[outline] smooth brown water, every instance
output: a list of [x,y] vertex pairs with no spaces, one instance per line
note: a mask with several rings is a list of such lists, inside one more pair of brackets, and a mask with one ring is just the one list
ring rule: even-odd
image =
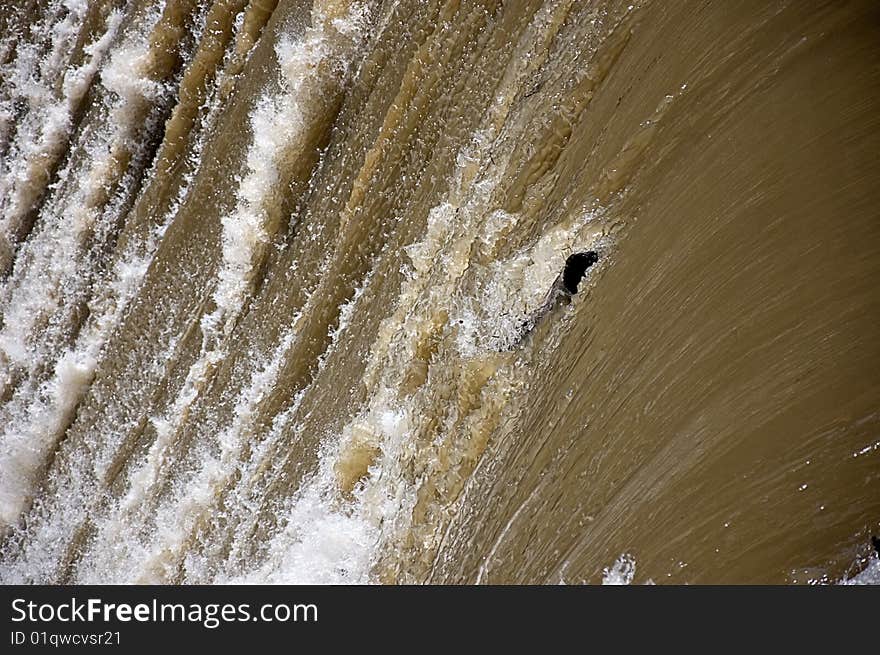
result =
[[[880,215],[880,10],[872,2],[678,3],[650,2],[294,2],[262,0],[73,2],[37,2],[27,15],[0,8],[0,207],[2,211],[0,515],[3,581],[94,582],[301,582],[572,583],[622,580],[664,583],[801,583],[877,577],[868,537],[880,531]],[[519,325],[539,305],[570,254],[590,248],[600,254],[570,305],[553,308],[520,343]]]

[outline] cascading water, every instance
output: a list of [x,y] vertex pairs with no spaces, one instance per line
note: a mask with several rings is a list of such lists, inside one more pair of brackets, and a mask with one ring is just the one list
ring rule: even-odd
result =
[[[280,0],[33,0],[23,12],[0,6],[0,573],[2,582],[273,583],[879,582],[870,536],[880,533],[880,334],[880,224],[879,11],[870,1],[815,6],[783,1],[754,5],[552,0]],[[570,254],[596,252],[578,287],[555,292]]]

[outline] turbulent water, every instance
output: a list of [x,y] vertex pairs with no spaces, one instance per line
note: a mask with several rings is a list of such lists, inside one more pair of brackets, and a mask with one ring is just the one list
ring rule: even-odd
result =
[[[869,537],[880,533],[880,12],[876,2],[725,2],[465,0],[19,0],[0,4],[0,573],[2,582],[767,583],[879,582],[880,564]],[[586,250],[600,254],[570,303],[555,305],[521,338],[570,254]]]

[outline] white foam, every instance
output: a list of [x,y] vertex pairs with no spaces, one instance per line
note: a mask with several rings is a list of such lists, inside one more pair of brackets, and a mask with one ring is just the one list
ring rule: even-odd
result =
[[[306,83],[313,77],[317,65],[327,58],[332,59],[332,65],[345,67],[357,44],[355,40],[336,44],[335,49],[329,46],[328,23],[317,13],[300,41],[282,40],[277,52],[279,64],[284,71],[287,84],[278,96],[261,98],[251,115],[252,142],[246,155],[247,171],[237,190],[238,204],[231,214],[222,217],[222,260],[213,297],[216,307],[214,311],[202,317],[200,324],[204,336],[200,354],[190,367],[185,383],[174,402],[162,416],[153,419],[158,436],[151,450],[163,451],[165,442],[171,440],[213,367],[226,356],[226,347],[222,340],[227,337],[244,302],[259,249],[266,244],[269,238],[265,205],[276,191],[279,174],[278,167],[285,148],[296,141],[308,126],[304,121],[303,104],[311,102],[308,93],[334,92],[317,85],[306,90]],[[357,4],[352,7],[350,15],[351,29],[363,29],[363,7]],[[345,79],[339,78],[336,83],[341,84]]]
[[[5,525],[14,521],[31,495],[37,473],[93,375],[101,347],[136,285],[136,278],[142,273],[143,263],[133,259],[123,262],[111,287],[129,295],[116,298],[105,307],[106,311],[95,311],[73,348],[59,350],[52,337],[53,315],[63,309],[69,297],[76,298],[76,289],[84,277],[82,269],[82,235],[94,227],[97,216],[88,206],[88,198],[103,189],[114,143],[127,138],[131,130],[137,127],[131,118],[126,124],[122,119],[126,113],[121,100],[113,107],[107,133],[101,134],[86,146],[95,157],[83,183],[74,185],[69,196],[63,187],[44,207],[38,229],[23,246],[14,274],[0,287],[0,307],[4,312],[4,323],[0,335],[0,362],[4,363],[7,376],[0,384],[8,385],[14,368],[22,379],[11,399],[1,408],[5,424],[0,443],[0,471],[16,471],[0,478],[0,521]],[[147,17],[146,24],[131,33],[121,47],[126,52],[150,47],[147,36],[159,13]],[[52,378],[41,384],[34,384],[30,378],[46,360],[56,357]],[[107,30],[94,47],[106,52],[119,25],[119,15],[112,14]],[[72,171],[66,169],[61,172],[62,179]],[[48,329],[42,326],[48,320]]]
[[[37,131],[43,119],[43,109],[55,106],[54,88],[56,83],[64,74],[87,11],[87,0],[62,0],[45,9],[44,18],[28,29],[33,41],[25,41],[12,29],[0,39],[0,53],[6,54],[14,48],[16,57],[0,68],[0,78],[3,82],[0,100],[0,142],[8,138],[14,114],[12,105],[17,100],[27,101],[28,111],[17,126],[19,134],[26,144]],[[5,163],[13,164],[16,160],[11,156],[0,160],[0,189],[6,190],[3,186],[7,173]],[[45,40],[49,52],[43,53],[41,37]],[[13,144],[13,154],[17,144]]]
[[335,490],[321,483],[327,472],[322,471],[316,480],[304,487],[286,518],[288,527],[273,543],[274,547],[262,569],[232,581],[243,583],[306,584],[368,584],[372,553],[376,543],[376,527],[358,514],[333,509]]
[[612,566],[604,569],[602,583],[604,585],[628,585],[632,584],[636,568],[635,558],[627,552],[618,557]]
[[6,432],[0,444],[0,471],[4,472],[0,480],[0,525],[9,525],[16,521],[33,483],[33,479],[43,462],[47,451],[54,445],[57,425],[68,417],[91,380],[96,361],[86,353],[68,353],[57,362],[53,377],[41,386],[34,401],[29,405],[27,417],[23,424]]
[[[90,316],[78,338],[75,348],[60,357],[80,362],[82,380],[93,373],[94,362],[121,317],[122,313],[137,291],[165,231],[179,211],[202,165],[202,152],[211,126],[225,106],[216,100],[219,75],[201,108],[206,114],[193,147],[187,156],[189,167],[168,210],[146,237],[133,239],[115,262],[108,282],[89,303]],[[70,478],[65,482],[75,495],[57,497],[52,512],[32,528],[32,544],[8,575],[19,581],[50,579],[64,542],[59,536],[68,533],[99,500],[94,475],[101,477],[113,461],[118,442],[138,419],[127,416],[124,405],[109,409],[113,430],[102,433],[98,442],[104,446],[93,453],[96,460],[76,462],[69,472]],[[29,434],[45,428],[44,439],[62,424],[64,409],[53,406],[50,399],[33,393],[22,393],[4,408],[14,420],[7,421],[10,432]],[[157,91],[158,87],[124,79],[124,71],[133,69],[128,56],[138,54],[137,39],[147,37],[152,26],[158,19],[164,5],[163,1],[146,15],[143,24],[131,26],[126,38],[119,46],[127,55],[116,58],[106,79],[120,97],[137,98],[136,90]],[[7,494],[0,499],[6,509],[3,516],[14,517],[33,487],[33,476],[26,476],[40,466],[36,454],[27,439],[18,439],[23,456],[33,455],[34,468],[0,463],[0,472],[6,468],[16,471],[15,477],[0,476],[0,489]],[[166,358],[175,353],[179,336],[170,331],[155,338],[167,345]],[[129,535],[107,529],[108,547],[115,548],[127,537],[130,548],[134,544]],[[152,363],[153,375],[163,371],[167,362],[160,360]],[[69,399],[84,391],[83,384],[60,396]],[[22,348],[22,362],[40,356]],[[223,67],[229,64],[234,48],[230,47],[224,55]],[[56,378],[46,388],[65,385]],[[235,23],[241,28],[243,12]],[[13,345],[25,342],[12,340]]]
[[[59,99],[53,98],[51,88],[40,88],[41,103],[35,107],[19,130],[20,139],[15,142],[9,155],[5,159],[12,164],[0,177],[0,235],[10,240],[26,214],[31,211],[38,196],[45,188],[47,167],[60,156],[62,149],[66,147],[72,127],[72,115],[81,102],[119,29],[123,16],[121,12],[115,11],[108,16],[105,32],[94,42],[84,48],[87,59],[80,67],[64,70],[61,95]],[[76,14],[72,13],[64,20],[67,24]],[[76,23],[66,27],[72,30],[80,25]]]
[[[251,115],[252,141],[245,158],[246,171],[239,183],[236,208],[229,214],[222,217],[222,251],[223,263],[218,275],[218,282],[213,298],[218,309],[202,323],[208,331],[214,332],[235,315],[248,288],[255,258],[271,237],[267,205],[277,191],[280,175],[279,167],[286,150],[299,139],[316,117],[312,116],[313,95],[337,92],[335,88],[329,89],[325,85],[339,86],[345,82],[353,53],[365,36],[368,12],[366,5],[354,3],[344,17],[327,20],[317,6],[313,9],[312,22],[300,38],[282,36],[276,46],[276,56],[282,75],[283,88],[280,94],[262,96]],[[328,68],[334,77],[318,74],[322,66]]]
[[846,577],[839,583],[843,585],[880,585],[880,558],[876,555],[872,555],[867,564],[859,573],[850,577]]
[[396,459],[400,448],[408,439],[410,420],[407,409],[394,403],[392,390],[387,390],[371,400],[370,407],[349,423],[340,435],[327,441],[321,450],[318,471],[304,483],[294,497],[284,518],[287,527],[271,541],[268,557],[259,568],[224,581],[244,583],[319,584],[365,584],[372,581],[371,571],[385,521],[393,522],[412,510],[411,500],[403,494],[389,493],[388,485],[369,484],[356,488],[353,502],[340,497],[335,467],[347,434],[355,428],[373,431],[384,444],[383,462],[374,464],[375,471],[384,470],[384,477],[393,485],[393,473],[388,465],[389,460]]
[[[84,583],[107,581],[107,571],[118,571],[125,576],[120,580],[137,580],[141,582],[161,582],[167,580],[166,563],[174,562],[174,556],[180,554],[195,522],[201,519],[214,505],[218,496],[238,468],[238,460],[252,428],[256,409],[275,384],[286,354],[295,337],[297,321],[293,321],[295,327],[283,337],[269,361],[257,365],[249,383],[241,390],[234,408],[232,421],[216,437],[219,453],[204,453],[200,469],[187,482],[184,489],[156,511],[149,502],[154,487],[163,475],[167,458],[164,449],[169,445],[168,434],[175,426],[167,420],[153,418],[158,435],[144,460],[130,476],[127,492],[110,514],[98,523],[97,547],[87,554],[80,568],[79,580]],[[148,543],[141,544],[129,531],[131,525],[143,522],[145,512],[153,513],[158,530]],[[111,536],[123,536],[121,540],[111,541]],[[110,549],[100,544],[112,544]]]
[[[296,337],[297,320],[276,348],[269,364],[257,369],[237,399],[231,424],[218,433],[219,455],[211,455],[207,443],[203,466],[183,483],[169,501],[158,508],[157,531],[151,535],[150,544],[140,544],[126,529],[133,513],[140,512],[156,487],[168,474],[166,453],[175,442],[179,429],[215,367],[226,357],[228,345],[225,341],[243,304],[251,283],[250,277],[260,255],[271,236],[266,205],[277,191],[283,154],[309,127],[309,107],[314,101],[313,94],[335,93],[346,80],[349,62],[364,35],[367,14],[364,5],[354,4],[346,16],[327,21],[316,7],[312,24],[298,40],[282,38],[275,50],[285,83],[278,94],[261,98],[250,116],[252,141],[245,158],[247,170],[239,182],[236,208],[222,219],[222,260],[213,297],[217,308],[201,318],[203,341],[199,354],[189,368],[184,384],[163,414],[151,418],[156,435],[144,460],[130,477],[128,491],[120,506],[103,521],[101,531],[109,536],[127,534],[127,538],[113,542],[127,544],[109,553],[101,549],[87,559],[110,557],[116,562],[112,566],[87,564],[82,567],[85,577],[90,570],[118,570],[141,581],[163,581],[182,553],[196,520],[212,507],[218,491],[225,488],[236,469],[243,478],[248,477],[239,460],[243,445],[252,429],[252,419],[261,398],[273,387],[286,353]],[[196,555],[188,558],[188,575],[195,578],[206,575]],[[331,347],[347,323],[348,310],[343,306],[340,323],[331,337]]]
[[[260,567],[238,574],[230,568],[220,572],[218,581],[224,582],[314,584],[334,583],[364,583],[368,581],[370,558],[376,537],[374,525],[339,501],[334,467],[338,454],[339,439],[331,439],[322,445],[317,472],[307,479],[287,505],[286,527],[273,539],[267,559]],[[256,473],[267,464],[267,454],[273,451],[273,446],[289,432],[301,432],[301,427],[289,424],[306,393],[312,388],[311,384],[298,394],[289,408],[275,418],[268,437],[260,444],[247,463],[239,468],[242,480],[238,486],[251,492]],[[353,313],[375,273],[375,269],[368,274],[363,283],[340,309],[339,322],[329,333],[330,342],[318,361],[316,380],[343,337]],[[386,429],[400,428],[400,420],[386,414],[379,420]],[[239,550],[247,544],[235,543],[229,560],[234,560]],[[248,535],[251,530],[239,528],[238,532]],[[234,433],[241,433],[241,426],[234,426]]]

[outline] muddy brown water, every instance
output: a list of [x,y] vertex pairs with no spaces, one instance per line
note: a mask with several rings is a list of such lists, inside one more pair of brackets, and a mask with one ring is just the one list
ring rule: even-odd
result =
[[[0,10],[1,263],[0,384],[0,579],[47,582],[179,582],[594,583],[607,580],[616,561],[636,583],[833,583],[873,565],[869,535],[880,533],[880,161],[880,10],[874,2],[419,2],[418,1],[35,2],[27,14]],[[516,330],[542,300],[571,252],[600,253],[570,304],[554,307],[520,343]]]

